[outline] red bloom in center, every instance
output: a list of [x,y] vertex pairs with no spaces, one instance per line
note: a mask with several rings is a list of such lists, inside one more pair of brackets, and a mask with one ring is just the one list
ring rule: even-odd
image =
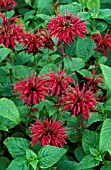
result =
[[5,11],[13,9],[16,5],[16,2],[13,0],[0,0],[0,8],[2,12]]
[[75,84],[75,88],[71,90],[64,96],[63,96],[62,100],[61,105],[64,105],[64,110],[68,110],[72,112],[76,116],[81,115],[86,119],[88,119],[90,115],[90,110],[95,111],[96,104],[99,103],[96,100],[95,94],[89,89],[90,90],[86,90],[84,85],[81,91],[78,84]]
[[108,57],[107,53],[111,48],[111,36],[109,33],[108,35],[108,30],[103,38],[100,32],[99,34],[94,34],[91,39],[94,40],[95,40],[95,41],[97,48],[95,48],[95,50],[101,53],[106,57]]
[[33,146],[34,144],[35,146],[36,142],[41,142],[42,144],[42,146],[47,145],[59,146],[64,147],[65,142],[66,144],[66,140],[68,137],[66,135],[66,128],[63,127],[63,123],[62,122],[58,120],[56,121],[52,121],[52,119],[49,119],[49,121],[46,117],[43,124],[41,121],[37,120],[36,119],[36,124],[32,124],[32,127],[30,127],[30,131],[32,132],[32,137],[31,135],[32,140],[31,142]]
[[22,42],[23,38],[22,40],[23,32],[23,28],[20,28],[21,24],[17,25],[16,24],[17,20],[18,21],[20,20],[16,17],[14,17],[10,19],[6,18],[6,16],[1,13],[0,14],[1,18],[2,16],[2,26],[0,26],[0,44],[4,44],[5,46],[6,47],[12,49],[16,46],[16,41],[19,41],[17,42],[22,43]]
[[63,71],[61,72],[59,67],[58,71],[58,75],[56,77],[56,74],[51,70],[49,74],[47,74],[45,75],[51,77],[47,80],[49,84],[49,86],[48,86],[51,92],[51,96],[59,95],[60,96],[65,93],[67,92],[67,88],[69,87],[70,88],[69,82],[70,83],[75,81],[71,78],[71,75],[69,75],[65,77],[65,72]]
[[30,106],[40,102],[42,99],[45,100],[45,96],[47,96],[47,90],[48,90],[46,86],[45,85],[45,80],[42,79],[44,78],[36,76],[36,73],[34,76],[30,77],[26,77],[26,79],[24,80],[19,79],[21,80],[16,84],[14,84],[14,89],[12,90],[16,92],[16,94],[21,93],[20,97],[24,100],[23,101],[26,105],[30,105]]
[[86,26],[87,22],[83,22],[80,18],[74,16],[74,15],[66,13],[66,16],[60,15],[56,18],[52,18],[48,25],[48,28],[51,33],[51,37],[57,37],[58,39],[58,44],[59,44],[63,41],[65,43],[69,45],[69,44],[71,44],[69,43],[74,41],[74,37],[77,36],[81,36],[79,37],[85,38],[85,35],[84,35],[87,31]]

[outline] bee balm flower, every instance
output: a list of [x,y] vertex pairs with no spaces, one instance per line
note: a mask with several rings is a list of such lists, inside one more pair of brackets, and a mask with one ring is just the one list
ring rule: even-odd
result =
[[32,133],[31,138],[32,138],[32,142],[31,140],[32,145],[34,145],[39,142],[41,142],[42,146],[47,145],[59,146],[64,147],[65,142],[66,144],[66,140],[68,137],[66,135],[66,128],[63,127],[63,123],[62,122],[58,120],[54,121],[51,120],[53,119],[49,119],[45,118],[43,124],[40,120],[36,120],[36,123],[31,125],[33,126],[29,128]]

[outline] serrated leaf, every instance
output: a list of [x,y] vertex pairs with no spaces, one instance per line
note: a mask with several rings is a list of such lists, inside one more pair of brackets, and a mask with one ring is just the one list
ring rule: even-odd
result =
[[10,163],[10,160],[8,158],[4,157],[0,157],[0,170],[6,170],[6,169]]
[[85,66],[85,63],[83,59],[79,58],[73,58],[71,59],[67,57],[65,58],[64,59],[64,63],[67,70],[71,72],[77,71]]
[[16,159],[12,161],[6,170],[31,170],[27,160],[26,159],[18,158],[20,159]]
[[88,155],[84,157],[81,161],[78,166],[78,170],[80,169],[81,170],[85,170],[89,168],[92,168],[98,165],[99,165],[100,162],[95,159],[92,155]]
[[106,84],[109,89],[111,88],[111,68],[105,65],[102,64],[100,65],[102,70],[105,81]]
[[82,145],[83,149],[87,155],[88,154],[90,153],[89,148],[92,147],[96,149],[98,149],[99,145],[99,133],[94,131],[86,130],[84,130],[82,136]]
[[82,58],[85,62],[93,55],[95,46],[94,41],[90,40],[88,37],[83,39],[79,37],[76,43],[76,53],[77,57]]
[[5,119],[6,119],[10,121],[10,126],[7,127],[10,128],[11,128],[18,124],[20,121],[19,113],[16,106],[13,101],[10,100],[6,98],[1,98],[0,101],[0,116],[4,118]]
[[7,131],[8,133],[8,129],[5,125],[1,124],[0,125],[0,130]]
[[7,147],[10,153],[13,157],[14,158],[26,157],[26,149],[29,148],[29,141],[27,139],[23,138],[9,137],[5,139],[4,143]]
[[101,153],[105,153],[103,152],[108,151],[111,156],[111,127],[110,129],[111,123],[111,118],[107,118],[103,123],[102,128],[100,134],[99,150]]
[[98,18],[101,19],[105,19],[106,18],[107,20],[107,17],[111,16],[111,9],[100,9],[98,14]]
[[39,75],[49,73],[49,70],[52,69],[56,74],[58,69],[57,66],[54,64],[48,64],[42,68],[39,74]]
[[7,48],[0,48],[0,62],[1,62],[6,59],[7,55],[11,52],[11,50]]
[[35,159],[37,159],[37,157],[36,153],[35,153],[30,149],[27,148],[26,151],[26,157],[29,162],[30,162]]
[[57,147],[48,145],[43,147],[39,150],[38,155],[39,163],[39,167],[44,169],[47,168],[51,167],[52,166],[59,161],[59,160],[67,151],[67,149]]

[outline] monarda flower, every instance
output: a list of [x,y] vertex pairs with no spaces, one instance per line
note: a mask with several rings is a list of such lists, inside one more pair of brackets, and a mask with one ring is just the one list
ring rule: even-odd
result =
[[47,80],[48,84],[49,91],[50,89],[51,96],[59,95],[57,96],[61,97],[61,95],[67,92],[67,88],[71,88],[70,87],[69,83],[75,82],[74,81],[71,77],[71,75],[69,75],[65,77],[65,73],[63,70],[61,73],[60,69],[59,67],[58,71],[58,75],[55,74],[54,71],[50,70],[50,73],[45,75],[49,77]]
[[4,12],[5,11],[11,10],[16,6],[16,2],[13,0],[0,0],[0,11]]
[[29,106],[30,106],[34,105],[38,103],[42,100],[45,100],[45,96],[47,96],[47,90],[48,90],[46,86],[45,85],[45,80],[41,77],[36,76],[36,74],[34,74],[34,75],[30,77],[26,77],[26,79],[24,80],[19,79],[19,82],[15,84],[14,83],[14,87],[13,92],[15,92],[15,94],[20,94],[20,99],[21,97],[24,103],[25,104]]
[[78,84],[75,84],[75,87],[68,92],[67,94],[62,97],[62,102],[59,104],[64,105],[64,108],[63,108],[66,112],[66,110],[70,111],[76,116],[80,115],[86,119],[88,119],[90,116],[90,110],[95,111],[95,108],[98,103],[96,100],[95,94],[89,89],[90,90],[86,90],[84,85],[82,89],[80,89]]
[[108,34],[108,30],[103,38],[102,34],[101,36],[101,33],[97,34],[94,34],[91,39],[95,41],[97,47],[93,50],[95,50],[101,53],[107,58],[108,57],[107,53],[111,48],[111,34]]
[[31,140],[32,145],[34,145],[39,142],[41,142],[42,146],[47,145],[59,146],[64,147],[64,144],[66,144],[66,140],[68,137],[66,135],[66,128],[63,127],[63,123],[62,122],[58,120],[54,121],[51,120],[53,119],[49,119],[49,121],[46,117],[43,124],[40,120],[36,120],[36,123],[31,125],[33,126],[29,128],[32,133],[32,137],[31,135],[32,141]]
[[38,53],[42,53],[42,51],[38,48],[43,47],[42,43],[42,39],[38,33],[34,34],[33,32],[31,33],[25,33],[24,36],[24,44],[23,48],[26,47],[29,54],[32,53],[34,54],[32,55],[36,55]]
[[6,16],[1,13],[0,12],[0,16],[2,17],[2,25],[0,27],[0,44],[4,44],[5,47],[12,49],[15,47],[16,47],[16,42],[21,43],[23,42],[23,28],[21,28],[22,24],[15,25],[17,24],[15,23],[19,20],[18,19],[17,17],[9,18],[11,19],[6,18]]
[[51,37],[57,37],[58,39],[58,44],[60,44],[62,42],[66,43],[68,45],[71,43],[69,42],[74,42],[74,38],[75,36],[79,36],[83,38],[85,38],[85,35],[83,34],[87,33],[86,24],[87,26],[88,22],[84,22],[79,18],[74,16],[74,15],[67,13],[66,12],[66,16],[62,15],[57,16],[59,17],[53,18],[52,18],[48,25],[48,30],[50,31],[51,35]]
[[53,51],[54,49],[54,43],[50,35],[49,31],[45,30],[47,29],[41,29],[43,30],[39,30],[40,34],[40,37],[43,39],[41,41],[44,48],[47,48]]
[[90,87],[91,91],[93,91],[94,93],[98,92],[96,91],[100,89],[100,88],[98,84],[99,82],[103,87],[104,85],[104,84],[102,80],[104,78],[102,74],[101,74],[97,76],[95,76],[95,69],[92,69],[92,77],[87,76],[83,76],[83,79],[84,77],[87,81],[86,83],[85,81],[86,88],[89,89]]

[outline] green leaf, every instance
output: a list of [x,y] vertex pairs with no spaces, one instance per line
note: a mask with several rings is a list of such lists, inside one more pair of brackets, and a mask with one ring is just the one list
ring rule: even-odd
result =
[[18,158],[27,156],[26,155],[26,149],[29,148],[29,141],[27,139],[23,138],[9,137],[5,139],[4,143],[7,147],[10,153],[13,157],[14,158]]
[[[16,65],[18,66],[14,66],[13,69],[13,73],[15,77],[23,79],[27,77],[27,76],[31,76],[29,75],[33,74],[33,70],[28,67],[20,65]],[[22,70],[22,71],[21,72],[21,70]]]
[[111,156],[111,127],[110,129],[111,123],[111,118],[107,118],[103,123],[102,128],[100,133],[100,137],[99,148],[100,152],[103,153],[106,151],[108,151]]
[[27,11],[24,16],[24,21],[27,21],[29,19],[33,19],[34,17],[35,10],[29,10],[31,11]]
[[99,133],[94,131],[86,130],[83,131],[82,140],[82,145],[83,149],[87,155],[88,154],[90,153],[89,148],[92,148],[90,147],[97,149],[98,149],[99,145]]
[[68,12],[74,14],[80,12],[81,6],[79,3],[76,3],[74,7],[72,4],[62,5],[60,5],[60,12],[65,15],[67,10],[68,11],[70,11]]
[[15,104],[10,100],[6,98],[1,98],[0,101],[0,116],[9,121],[10,122],[9,126],[7,123],[7,127],[10,128],[11,128],[17,125],[20,121],[19,113]]
[[99,9],[100,7],[100,0],[88,0],[88,2],[86,4],[88,9],[90,10]]
[[111,9],[100,9],[98,14],[98,18],[101,19],[107,19],[107,17],[111,16]]
[[8,158],[4,157],[0,157],[0,170],[6,170],[6,169],[10,163],[10,160]]
[[95,159],[92,155],[88,155],[84,157],[81,161],[78,166],[78,170],[80,169],[81,170],[85,170],[89,168],[92,168],[98,165],[99,165],[99,161]]
[[100,121],[104,121],[105,118],[99,113],[98,112],[96,113],[97,112],[92,112],[90,115],[89,119],[88,120],[85,124],[87,126],[89,126],[94,123]]
[[13,160],[10,164],[6,170],[31,170],[30,167],[30,165],[29,165],[27,160],[22,158],[18,158],[18,159]]
[[82,147],[79,147],[75,149],[74,153],[77,160],[80,161],[84,158],[85,155],[83,150]]
[[39,161],[37,159],[37,155],[30,149],[26,149],[26,159],[27,159],[29,163],[32,167],[34,170],[37,170],[37,165]]
[[38,155],[39,163],[39,167],[44,169],[47,168],[51,167],[52,166],[59,161],[60,157],[61,159],[62,157],[67,151],[67,149],[57,147],[48,145],[43,147],[39,150]]
[[51,9],[52,1],[53,0],[44,0],[46,1],[42,0],[39,0],[37,1],[38,13],[44,13],[44,10],[48,10],[48,14],[50,9]]
[[25,0],[26,4],[31,5],[31,0]]
[[111,160],[109,163],[109,160],[107,164],[102,166],[100,170],[111,170]]
[[0,63],[4,60],[5,60],[7,56],[11,51],[10,49],[6,48],[0,48]]
[[49,73],[50,68],[51,69],[52,69],[56,74],[58,69],[56,65],[52,64],[48,64],[42,68],[39,74],[39,75]]
[[64,62],[66,69],[70,72],[72,72],[77,71],[85,66],[85,63],[83,59],[79,58],[73,58],[71,59],[67,57],[64,58]]
[[8,133],[8,129],[5,125],[1,124],[0,125],[0,130],[7,131]]
[[74,161],[72,161],[61,159],[57,164],[57,170],[78,170],[78,163]]
[[29,162],[30,162],[35,159],[37,159],[37,155],[30,149],[27,148],[26,151],[26,157]]
[[102,70],[105,81],[106,84],[109,89],[111,88],[111,68],[105,65],[102,64],[100,65]]
[[89,58],[93,55],[94,51],[93,49],[95,48],[95,45],[93,40],[89,40],[91,39],[87,37],[83,39],[79,37],[76,43],[76,53],[77,57],[82,58],[85,62],[88,61]]

